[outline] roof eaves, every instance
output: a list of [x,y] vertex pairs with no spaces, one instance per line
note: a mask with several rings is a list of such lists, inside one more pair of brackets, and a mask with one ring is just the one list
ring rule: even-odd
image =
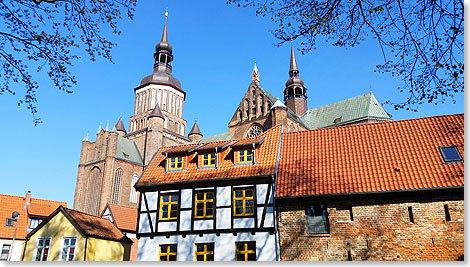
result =
[[464,186],[451,186],[449,187],[440,187],[426,188],[406,189],[396,190],[376,191],[354,192],[339,193],[325,194],[303,195],[293,196],[280,196],[282,197],[275,196],[275,198],[280,200],[284,199],[301,198],[324,197],[346,196],[349,195],[358,195],[377,194],[390,193],[411,192],[417,192],[433,190],[441,190],[460,189],[464,189]]

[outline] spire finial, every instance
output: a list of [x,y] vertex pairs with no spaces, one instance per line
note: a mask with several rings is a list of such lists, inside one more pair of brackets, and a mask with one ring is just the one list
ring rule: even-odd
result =
[[254,82],[259,85],[259,72],[256,64],[256,60],[255,59],[254,66],[252,74],[252,82]]
[[101,121],[97,132],[98,135],[101,131],[102,129],[102,124]]
[[105,131],[109,131],[109,120],[107,120],[107,122],[106,126]]
[[168,15],[168,12],[166,7],[165,15],[165,19],[167,19]]

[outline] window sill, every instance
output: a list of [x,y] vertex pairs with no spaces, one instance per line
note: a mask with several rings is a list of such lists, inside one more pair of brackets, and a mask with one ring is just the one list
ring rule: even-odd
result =
[[176,169],[172,170],[168,170],[165,172],[169,173],[174,172],[178,172],[187,171],[187,169]]
[[216,166],[203,166],[198,168],[197,169],[197,170],[210,169],[215,169],[218,167]]
[[331,234],[307,234],[307,237],[331,237]]
[[242,163],[234,164],[233,167],[244,166],[258,165],[258,163],[254,162],[255,163],[249,162],[245,162],[247,163]]

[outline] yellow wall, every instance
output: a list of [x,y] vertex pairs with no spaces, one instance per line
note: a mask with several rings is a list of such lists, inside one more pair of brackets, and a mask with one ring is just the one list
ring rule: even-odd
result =
[[48,261],[58,261],[60,248],[63,235],[64,236],[77,236],[77,242],[75,250],[75,261],[84,261],[85,243],[87,248],[86,257],[86,261],[128,261],[130,257],[130,252],[131,244],[127,243],[94,238],[90,237],[87,239],[83,236],[77,230],[63,214],[64,213],[60,212],[55,216],[45,225],[30,237],[32,238],[25,243],[26,247],[24,253],[23,261],[31,261],[33,256],[37,237],[51,237],[51,245],[50,247]]
[[87,261],[129,261],[131,244],[129,244],[122,242],[93,238],[88,238],[87,253]]
[[51,237],[51,245],[50,247],[48,261],[58,261],[60,247],[63,236],[77,236],[77,242],[75,252],[75,261],[83,261],[85,244],[85,239],[75,228],[63,214],[64,213],[60,212],[55,216],[45,225],[34,234],[25,244],[26,246],[22,260],[25,261],[31,261],[33,256],[36,243],[36,239],[39,237]]

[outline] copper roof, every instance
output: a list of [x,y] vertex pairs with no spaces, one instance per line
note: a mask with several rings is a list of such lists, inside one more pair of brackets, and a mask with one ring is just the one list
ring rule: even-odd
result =
[[463,158],[464,152],[464,114],[457,114],[387,122],[366,124],[287,133],[283,134],[282,138],[281,157],[279,163],[277,191],[277,197],[368,192],[376,192],[464,186],[464,163],[445,164],[439,150],[440,146],[456,145]]
[[67,206],[67,202],[63,202],[53,201],[41,199],[31,198],[30,205],[27,206],[27,211],[24,210],[25,201],[25,197],[17,196],[6,195],[0,194],[0,238],[13,238],[16,222],[13,223],[13,227],[6,226],[6,218],[11,218],[12,212],[16,211],[20,213],[17,231],[16,238],[25,238],[28,225],[27,224],[28,214],[45,217],[55,210],[58,206],[63,205]]
[[[215,179],[228,178],[251,177],[273,175],[275,171],[275,167],[276,163],[281,131],[281,126],[276,126],[261,134],[259,138],[265,137],[265,142],[259,146],[259,152],[256,160],[258,164],[239,166],[234,166],[232,158],[233,158],[232,148],[228,147],[218,154],[221,160],[219,168],[198,169],[197,162],[197,153],[192,153],[188,155],[188,164],[185,171],[171,172],[165,172],[165,157],[161,151],[168,151],[169,147],[163,147],[158,150],[139,180],[136,185],[138,187],[160,184]],[[175,149],[184,150],[193,145],[182,145],[173,148]]]

